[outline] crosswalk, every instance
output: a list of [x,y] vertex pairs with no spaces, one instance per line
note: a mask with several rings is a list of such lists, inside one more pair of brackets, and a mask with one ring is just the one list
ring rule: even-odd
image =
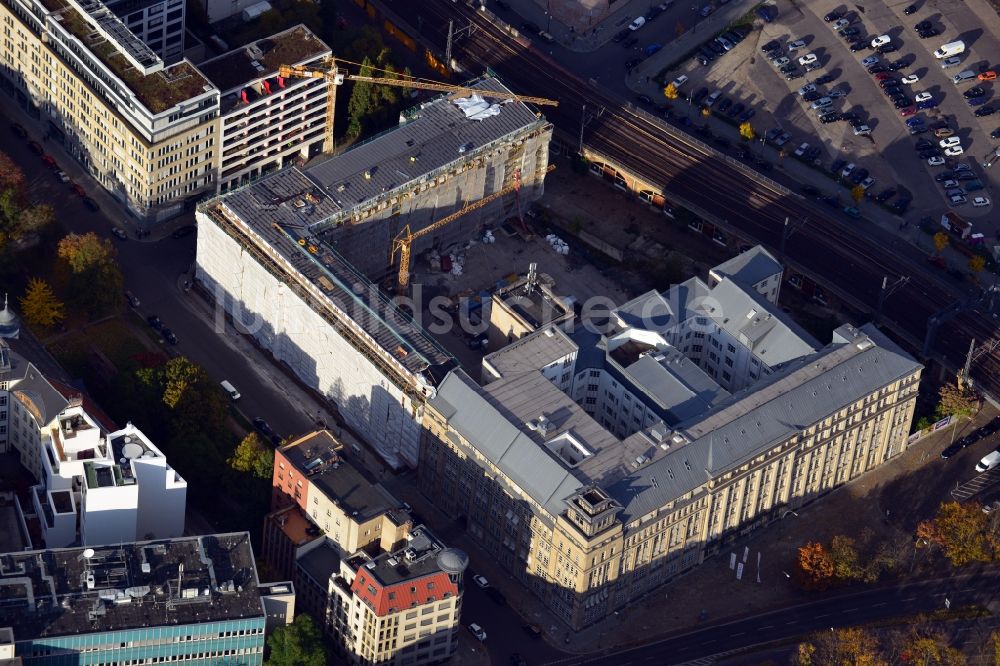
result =
[[998,467],[979,474],[971,480],[959,485],[951,491],[952,497],[957,501],[964,501],[987,489],[995,483],[1000,480],[1000,467]]

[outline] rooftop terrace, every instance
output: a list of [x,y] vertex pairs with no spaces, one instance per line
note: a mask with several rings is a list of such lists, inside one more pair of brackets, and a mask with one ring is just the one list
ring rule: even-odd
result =
[[149,626],[192,624],[264,616],[258,591],[256,570],[248,533],[235,533],[116,545],[93,549],[73,548],[0,554],[0,626],[10,627],[20,640],[141,628]]
[[304,25],[299,25],[201,63],[198,68],[224,93],[254,80],[275,75],[281,64],[294,65],[329,54],[331,49]]

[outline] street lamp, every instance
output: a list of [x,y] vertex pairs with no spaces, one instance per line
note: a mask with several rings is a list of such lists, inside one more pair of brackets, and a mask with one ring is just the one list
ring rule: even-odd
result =
[[546,0],[546,20],[547,18],[546,32],[550,32],[552,15],[551,12],[551,0]]

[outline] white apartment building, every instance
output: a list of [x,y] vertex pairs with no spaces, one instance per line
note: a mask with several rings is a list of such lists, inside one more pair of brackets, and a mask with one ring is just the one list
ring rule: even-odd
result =
[[330,48],[302,24],[201,63],[199,68],[221,92],[217,192],[228,192],[279,169],[298,164],[333,148],[332,126],[335,97],[328,83],[322,78],[286,79],[277,75],[280,65],[314,65],[331,54]]
[[79,397],[66,398],[29,362],[0,340],[0,452],[17,452],[21,462],[39,483],[31,488],[31,499],[47,547],[64,547],[74,544],[95,545],[154,538],[170,538],[183,535],[187,485],[185,480],[169,466],[165,456],[140,430],[129,424],[123,429],[108,433],[85,409]]

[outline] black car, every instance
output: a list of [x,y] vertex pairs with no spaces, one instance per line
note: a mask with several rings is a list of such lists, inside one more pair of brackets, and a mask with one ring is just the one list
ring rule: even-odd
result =
[[915,4],[912,4],[905,7],[903,11],[904,15],[911,15],[916,12],[918,8]]
[[736,103],[730,109],[727,114],[731,117],[735,117],[742,113],[746,108],[744,104],[740,103]]
[[807,161],[814,161],[818,158],[822,151],[819,147],[814,146],[810,148],[805,152],[804,157]]
[[756,113],[755,109],[752,108],[748,108],[739,116],[738,121],[745,122],[751,119]]
[[277,447],[281,442],[281,437],[276,434],[266,421],[266,420],[261,417],[255,417],[253,420],[253,425],[273,446]]
[[630,48],[634,46],[639,42],[638,38],[633,36],[622,43],[621,46],[624,48]]
[[913,105],[913,100],[909,98],[904,97],[895,98],[894,105],[895,109],[901,109],[906,108]]
[[655,19],[664,12],[658,7],[652,7],[649,11],[645,16],[647,22],[655,20]]
[[506,605],[507,601],[504,595],[497,588],[493,587],[488,587],[485,591],[486,595],[495,603],[499,605]]
[[785,77],[786,81],[790,81],[799,78],[803,77],[803,71],[796,69],[786,73]]
[[799,189],[800,189],[801,193],[808,196],[817,196],[821,193],[816,187],[809,185],[801,185]]
[[692,101],[697,104],[701,102],[708,94],[708,89],[702,86],[692,97]]
[[171,235],[172,238],[177,239],[183,238],[196,232],[197,228],[195,225],[185,225],[175,230]]
[[712,61],[703,55],[699,54],[696,58],[700,65],[705,66],[706,66]]
[[84,197],[82,200],[83,205],[92,212],[99,212],[100,208],[97,202],[93,199],[89,197]]
[[638,59],[630,59],[625,62],[625,68],[628,72],[642,61]]
[[996,139],[1000,139],[1000,128],[997,128],[991,132],[990,137]]
[[937,148],[930,148],[919,152],[918,156],[922,159],[927,159],[941,155],[941,151]]
[[883,203],[894,197],[896,193],[896,188],[889,187],[881,191],[875,198],[876,202]]
[[[521,32],[538,35],[543,30],[536,24],[532,22],[521,22],[520,27]],[[627,28],[625,32],[627,37],[628,32]]]
[[148,324],[155,330],[161,330],[164,324],[157,315],[148,315],[147,320]]
[[926,139],[918,141],[915,145],[915,149],[919,151],[927,150],[935,147],[934,143]]
[[713,40],[707,44],[708,48],[714,51],[717,55],[722,55],[726,52],[723,46],[717,41]]
[[838,198],[832,195],[824,195],[826,196],[819,197],[818,200],[828,206],[835,209],[840,208],[840,203]]
[[728,110],[732,105],[732,101],[727,98],[722,100],[717,107],[717,112],[724,112]]
[[995,113],[997,111],[993,106],[987,105],[981,107],[974,112],[974,115],[978,117],[984,117],[989,116]]
[[940,455],[941,459],[947,459],[953,456],[964,448],[959,442],[956,442],[943,449]]
[[165,340],[172,345],[178,344],[178,340],[175,334],[167,327],[163,327],[161,330],[161,333]]
[[937,36],[941,34],[941,31],[935,28],[930,28],[930,29],[918,32],[918,38],[925,39]]
[[870,175],[869,171],[865,168],[862,167],[855,170],[851,176],[851,180],[854,184],[858,184]]
[[914,25],[914,30],[919,32],[920,31],[927,30],[934,26],[930,21],[926,20],[921,21]]
[[636,98],[639,103],[646,105],[653,105],[653,100],[649,96],[644,94],[639,94]]
[[898,47],[894,44],[890,44],[892,43],[882,45],[876,48],[876,52],[880,54],[885,54],[898,51]]
[[860,120],[860,116],[856,112],[848,111],[840,114],[840,120],[845,121],[851,122]]
[[[511,666],[528,666],[527,660],[519,653],[511,653],[510,658]],[[493,589],[492,587],[488,589]]]
[[833,75],[828,73],[821,76],[815,79],[814,82],[815,84],[820,85],[828,83],[833,81],[836,77]]
[[10,126],[11,131],[20,138],[26,138],[27,134],[26,130],[23,126],[18,123],[11,123]]
[[761,53],[765,54],[765,55],[771,52],[778,51],[782,48],[780,44],[777,40],[773,40],[761,46]]
[[823,124],[827,124],[838,121],[840,119],[840,115],[837,112],[825,114],[819,117],[819,121]]
[[839,174],[840,172],[847,163],[847,161],[842,159],[836,159],[830,166],[829,172]]
[[945,171],[935,175],[935,182],[942,182],[946,180],[953,179],[955,175],[953,171]]
[[710,61],[715,60],[716,54],[712,51],[707,48],[702,48],[699,52],[700,55]]
[[857,42],[853,43],[850,47],[850,52],[855,53],[861,51],[870,49],[870,43],[861,40]]
[[867,68],[867,72],[872,75],[888,71],[886,67],[880,64],[876,64]]
[[976,86],[963,92],[963,96],[967,99],[977,97],[984,96],[986,93],[985,89],[981,86]]
[[[631,31],[626,28],[621,31],[615,35],[612,39],[613,42],[618,43],[628,38],[631,33]],[[522,24],[522,30],[524,30],[524,24]]]
[[823,17],[824,21],[829,23],[843,18],[844,12],[832,11],[828,13]]
[[961,171],[955,175],[955,179],[962,181],[975,180],[978,178],[977,175],[970,171]]
[[905,57],[900,59],[893,62],[889,65],[892,71],[898,71],[906,68],[913,64],[915,58]]
[[856,27],[851,26],[843,29],[838,32],[841,37],[846,38],[852,37],[858,35],[861,31]]
[[789,64],[782,66],[779,71],[784,74],[787,74],[797,69],[797,66],[794,64],[789,63]]
[[918,135],[929,131],[927,127],[922,125],[916,127],[910,128],[910,132],[911,136]]
[[725,149],[731,147],[731,142],[727,139],[723,137],[718,137],[718,136],[713,139],[713,143],[714,143],[721,148]]
[[898,213],[902,213],[907,210],[912,200],[910,197],[902,196],[889,206],[894,211]]
[[802,96],[802,99],[807,102],[814,101],[822,97],[821,93],[817,91],[809,92]]

